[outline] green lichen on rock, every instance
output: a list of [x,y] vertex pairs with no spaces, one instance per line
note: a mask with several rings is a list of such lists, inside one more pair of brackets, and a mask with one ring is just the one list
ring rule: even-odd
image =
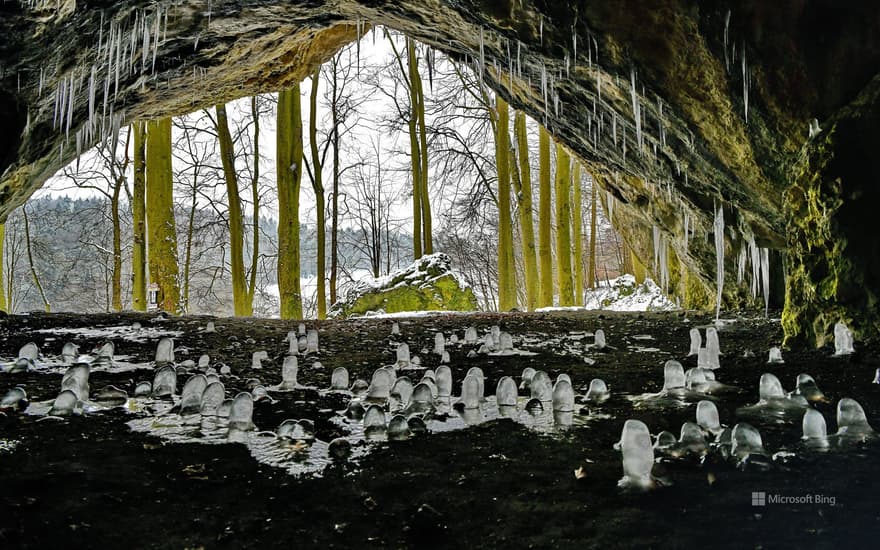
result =
[[477,311],[477,300],[471,288],[451,269],[449,256],[439,253],[421,258],[406,268],[384,277],[359,282],[347,292],[345,298],[333,305],[329,314],[332,317],[347,317],[377,312],[393,313],[413,311]]
[[864,225],[876,208],[879,191],[873,180],[880,166],[880,160],[867,152],[877,150],[878,142],[874,129],[880,121],[880,80],[875,79],[860,96],[828,125],[828,129],[810,143],[803,152],[791,186],[785,194],[788,246],[787,250],[788,280],[782,323],[787,342],[800,341],[822,346],[831,339],[834,323],[844,321],[857,335],[875,332],[880,328],[878,285],[880,281],[877,256],[880,248],[871,227]]

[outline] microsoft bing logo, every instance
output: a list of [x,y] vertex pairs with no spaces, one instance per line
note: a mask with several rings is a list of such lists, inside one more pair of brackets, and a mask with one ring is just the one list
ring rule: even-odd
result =
[[766,492],[752,492],[752,498],[751,500],[752,506],[766,506]]

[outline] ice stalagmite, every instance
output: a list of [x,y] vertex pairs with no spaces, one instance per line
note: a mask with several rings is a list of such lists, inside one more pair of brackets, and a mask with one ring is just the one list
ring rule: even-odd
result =
[[39,349],[37,345],[33,342],[29,342],[22,347],[19,351],[18,358],[22,358],[27,359],[33,362],[37,361],[39,357]]
[[552,382],[548,374],[543,371],[537,371],[533,377],[529,386],[532,399],[536,399],[542,402],[551,402],[553,395]]
[[404,440],[412,436],[406,417],[402,415],[395,415],[390,421],[387,428],[387,436],[389,440]]
[[392,325],[391,334],[393,336],[399,336],[400,334],[400,327],[398,323],[393,321]]
[[445,366],[441,366],[436,369],[435,376],[436,385],[438,390],[438,396],[442,398],[447,398],[451,396],[453,382],[452,381],[452,373],[450,368]]
[[499,406],[515,406],[517,402],[518,392],[517,385],[511,376],[505,376],[499,379],[496,390],[496,401]]
[[785,393],[779,380],[774,374],[766,373],[761,376],[759,383],[759,398],[761,402],[766,402],[775,399],[781,399],[785,397]]
[[692,422],[685,422],[681,428],[678,443],[679,450],[687,453],[698,454],[702,454],[706,452],[707,448],[705,437],[699,425]]
[[553,410],[561,412],[570,412],[574,410],[574,393],[571,382],[563,379],[556,382],[553,388],[552,397]]
[[78,364],[69,368],[62,377],[61,386],[61,391],[69,390],[73,392],[81,402],[89,399],[89,383],[90,369],[87,364]]
[[434,354],[442,356],[445,350],[445,338],[443,332],[439,332],[435,334],[434,344],[434,348],[433,350]]
[[377,405],[371,405],[366,411],[363,417],[363,423],[365,435],[369,438],[384,435],[387,428],[385,413],[383,409]]
[[69,342],[65,343],[62,349],[62,362],[65,364],[72,364],[76,358],[78,354],[78,346]]
[[407,415],[412,414],[429,412],[434,409],[434,394],[428,383],[421,382],[413,388],[409,400],[409,404],[404,411]]
[[308,331],[306,338],[306,353],[318,353],[319,349],[319,336],[317,330],[312,329]]
[[690,357],[698,354],[700,349],[702,345],[702,341],[700,332],[698,328],[694,328],[689,331],[690,337],[690,349],[688,355]]
[[392,384],[394,379],[390,373],[384,369],[377,369],[373,374],[367,393],[367,399],[374,400],[385,400],[389,398]]
[[858,402],[850,398],[842,398],[838,404],[837,413],[838,435],[853,436],[861,437],[874,433],[873,429],[868,423],[864,410]]
[[783,364],[784,362],[781,352],[780,348],[776,347],[771,347],[769,351],[768,364]]
[[390,396],[405,406],[408,403],[413,392],[413,383],[408,377],[404,376],[396,379],[390,391]]
[[761,436],[757,429],[746,423],[739,423],[734,426],[731,436],[731,453],[737,458],[741,460],[752,454],[757,454],[762,455],[766,454],[763,445]]
[[230,439],[233,431],[246,432],[256,429],[253,423],[253,399],[251,394],[243,392],[237,395],[232,401],[229,413],[229,421]]
[[808,401],[812,402],[825,401],[825,397],[822,391],[818,387],[814,379],[810,375],[802,373],[797,376],[796,383],[796,388],[793,394],[803,396]]
[[19,410],[24,410],[27,406],[27,395],[23,387],[17,387],[10,389],[0,400],[0,411]]
[[338,367],[331,373],[331,390],[340,391],[346,391],[349,387],[349,374],[346,368],[342,367]]
[[465,409],[474,409],[478,408],[482,397],[480,390],[480,382],[476,376],[472,375],[467,375],[462,383],[462,392],[460,402]]
[[485,377],[483,372],[481,368],[477,367],[471,367],[467,372],[466,376],[474,376],[478,381],[478,387],[479,397],[482,401],[485,395]]
[[684,388],[685,386],[685,375],[683,366],[678,362],[670,359],[664,366],[664,390],[670,390]]
[[720,422],[718,410],[716,406],[713,402],[707,400],[703,400],[697,403],[696,414],[696,420],[698,425],[707,431],[716,435],[723,430]]
[[49,411],[49,415],[58,416],[68,416],[77,413],[81,410],[81,404],[75,393],[69,390],[65,390],[60,393],[54,401],[52,406]]
[[200,413],[203,396],[208,384],[205,376],[200,374],[189,378],[185,384],[181,393],[180,410],[180,416],[188,416]]
[[827,437],[827,427],[825,419],[820,411],[813,409],[807,409],[804,415],[802,423],[803,439],[817,440],[824,441]]
[[465,332],[465,343],[472,344],[476,343],[478,339],[478,335],[477,331],[475,327],[468,327]]
[[175,361],[174,348],[174,343],[172,339],[168,338],[161,338],[158,344],[155,359],[156,364],[168,363],[172,363]]
[[410,366],[411,359],[410,358],[410,350],[408,344],[402,342],[398,347],[396,351],[396,355],[397,359],[396,364],[399,368],[406,368]]
[[156,372],[152,386],[153,390],[152,394],[154,398],[159,398],[170,397],[176,392],[177,380],[177,374],[174,368],[170,366],[166,366],[161,368]]
[[708,357],[707,358],[709,363],[707,368],[714,369],[720,368],[720,345],[717,330],[715,327],[710,327],[706,329],[706,348]]
[[714,236],[716,255],[716,319],[720,318],[720,312],[724,279],[724,224],[723,207],[720,203],[716,208],[715,212],[714,227]]
[[594,347],[599,350],[602,350],[606,348],[606,343],[605,334],[602,329],[596,329],[594,336]]
[[216,416],[220,406],[225,399],[225,387],[221,382],[217,381],[208,384],[202,395],[201,408],[201,414],[204,416]]
[[618,446],[622,453],[622,457],[624,476],[618,483],[619,487],[628,488],[647,489],[654,485],[651,474],[654,462],[654,455],[649,430],[643,422],[636,420],[627,420],[623,428],[620,442]]
[[286,355],[283,361],[282,368],[282,381],[277,387],[278,390],[288,391],[295,389],[298,385],[297,377],[298,375],[298,360],[296,356],[290,355]]
[[596,378],[591,380],[589,388],[586,396],[586,400],[592,403],[600,403],[605,401],[611,396],[606,383],[601,379]]
[[834,327],[835,356],[848,355],[854,353],[853,340],[853,335],[843,322],[837,322]]

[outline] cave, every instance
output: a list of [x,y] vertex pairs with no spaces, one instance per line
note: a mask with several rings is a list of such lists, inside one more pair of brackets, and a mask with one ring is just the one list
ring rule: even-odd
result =
[[[716,308],[757,321],[748,329],[726,333],[742,347],[724,357],[739,368],[733,386],[751,387],[756,357],[772,345],[782,346],[789,362],[812,362],[827,393],[843,398],[854,384],[870,419],[877,419],[876,394],[867,377],[876,367],[876,337],[879,326],[880,250],[870,217],[880,197],[877,125],[880,121],[880,10],[870,2],[835,3],[827,0],[738,1],[624,0],[618,2],[438,0],[428,2],[363,0],[273,2],[268,0],[116,1],[37,0],[0,3],[0,218],[5,219],[53,175],[109,133],[136,121],[183,114],[260,93],[277,92],[301,81],[340,50],[380,26],[400,32],[474,69],[490,89],[541,124],[590,171],[617,231],[648,271],[657,271],[657,240],[671,252],[663,272],[688,319],[719,320]],[[406,501],[406,535],[380,539],[384,545],[416,545],[450,531],[433,506]],[[851,521],[832,508],[822,524],[847,541],[862,542],[866,530],[849,532],[870,496],[835,477],[821,487],[861,510]],[[800,489],[789,470],[770,481],[760,477],[764,463],[746,464],[742,492]],[[845,325],[863,346],[852,365],[828,358],[835,343],[835,327]],[[698,477],[727,492],[722,507],[734,509],[732,472],[709,465]],[[591,504],[616,506],[629,530],[639,529],[630,496],[615,500],[606,486]],[[764,296],[737,280],[745,261],[763,257]],[[488,545],[549,545],[555,539],[495,530]],[[632,321],[642,332],[659,328],[685,341],[687,332],[669,315]],[[332,483],[318,499],[327,510],[333,497],[361,500],[353,508],[372,511],[377,503]],[[350,539],[322,538],[346,546],[363,545],[374,529],[357,522],[339,521]],[[241,532],[260,537],[254,518],[222,527],[217,539],[238,546]],[[644,540],[631,531],[632,544],[658,545],[667,513],[656,512],[650,519]],[[803,540],[810,528],[789,509],[774,508],[776,526],[791,520],[794,539]],[[779,544],[786,530],[770,535],[751,524],[743,528],[747,538]],[[33,519],[20,514],[19,539],[39,546]],[[259,321],[254,329],[261,344],[281,334],[283,326]],[[564,316],[547,322],[546,330],[582,331],[579,320]],[[669,504],[698,516],[681,501],[662,492],[652,503],[655,510]],[[568,533],[561,543],[587,542],[601,527],[591,523],[586,532]],[[627,320],[602,317],[584,322],[625,332]],[[226,345],[191,328],[180,324],[180,332],[211,346]],[[525,328],[527,320],[491,316],[479,322]],[[874,474],[847,455],[842,459],[863,480]],[[335,397],[308,402],[310,409],[343,407]],[[448,496],[468,500],[468,492],[445,488],[445,513],[452,517]],[[514,453],[513,429],[504,423],[503,451]],[[348,330],[343,326],[327,325],[337,346]],[[636,367],[644,365],[635,344],[624,352]],[[517,375],[511,368],[492,368],[488,379]],[[120,64],[120,43],[131,44],[131,61]],[[195,489],[198,471],[175,475]],[[690,543],[711,543],[710,533],[691,533]],[[164,472],[176,456],[169,450],[155,470]],[[412,455],[404,456],[407,475],[420,467]],[[371,484],[373,493],[392,499],[396,492]],[[102,417],[102,425],[116,435],[120,423]],[[529,452],[541,453],[541,438],[529,438]],[[228,320],[239,332],[253,329],[243,320]],[[34,325],[54,327],[52,317],[37,316]],[[283,499],[263,477],[261,491]],[[105,381],[122,384],[134,381],[116,373]],[[277,411],[262,411],[264,422],[279,420]],[[785,458],[774,457],[767,466],[785,469]],[[199,450],[199,464],[185,467],[204,468],[210,458]],[[464,472],[460,486],[482,483]],[[235,479],[252,475],[224,465]],[[696,492],[697,475],[680,483]],[[10,357],[26,341],[10,340]],[[225,459],[243,459],[237,451],[223,451]],[[196,544],[206,539],[181,537],[176,542]],[[433,329],[455,331],[446,319]],[[595,541],[623,544],[600,533]],[[356,325],[374,337],[380,328]],[[825,400],[814,406],[833,416]],[[810,457],[809,474],[822,475]],[[768,310],[780,317],[772,321],[760,316]],[[877,456],[867,436],[860,443]],[[308,500],[307,490],[297,485],[297,495]],[[580,465],[589,483],[590,463]],[[85,453],[86,441],[71,443]],[[562,373],[565,362],[548,367]],[[135,315],[124,322],[148,322]],[[411,483],[429,483],[416,475]],[[138,343],[137,354],[150,354]],[[121,541],[102,531],[105,540]]]

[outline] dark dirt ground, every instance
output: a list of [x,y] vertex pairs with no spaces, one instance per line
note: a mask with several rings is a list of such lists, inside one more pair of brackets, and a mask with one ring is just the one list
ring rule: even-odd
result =
[[[654,473],[672,483],[649,493],[624,494],[616,486],[622,474],[620,455],[612,449],[627,418],[643,419],[654,434],[666,428],[677,435],[682,422],[694,419],[694,404],[679,409],[639,410],[624,396],[661,390],[664,360],[676,357],[687,367],[688,329],[711,320],[696,314],[614,314],[568,313],[450,316],[400,320],[403,337],[428,368],[436,368],[438,357],[417,350],[432,347],[434,331],[462,333],[471,324],[484,333],[494,323],[516,336],[529,332],[555,334],[603,328],[615,351],[595,355],[596,365],[543,348],[537,356],[466,358],[467,346],[450,350],[456,390],[468,367],[481,366],[489,395],[502,375],[518,377],[525,366],[571,375],[577,393],[584,393],[591,377],[605,378],[614,395],[600,410],[613,416],[560,434],[544,435],[509,420],[492,421],[463,430],[377,444],[371,453],[355,462],[336,462],[319,477],[296,478],[254,460],[243,445],[174,444],[127,428],[131,415],[118,408],[58,422],[41,422],[29,415],[0,416],[0,438],[19,442],[12,452],[0,452],[0,548],[172,548],[531,547],[575,548],[706,546],[744,548],[872,546],[880,532],[878,485],[880,446],[877,442],[824,452],[808,451],[799,446],[800,420],[782,426],[752,418],[770,454],[786,448],[798,454],[786,464],[775,462],[771,470],[741,469],[718,459],[684,459],[655,466]],[[854,397],[865,408],[869,422],[880,429],[880,386],[870,383],[880,362],[878,341],[856,342],[857,354],[845,359],[831,358],[832,350],[784,350],[785,365],[765,365],[767,350],[782,338],[779,324],[760,319],[740,320],[719,332],[723,355],[718,380],[743,389],[718,403],[722,424],[736,423],[735,408],[757,401],[758,377],[773,371],[790,391],[799,372],[810,373],[831,401],[817,406],[825,415],[830,433],[836,430],[835,407],[840,397]],[[238,379],[223,380],[230,397],[253,375],[270,384],[279,381],[284,335],[297,324],[272,320],[216,319],[217,334],[199,332],[209,318],[187,317],[167,320],[163,327],[186,332],[176,342],[189,348],[192,360],[204,353],[231,366]],[[322,370],[300,363],[300,382],[327,388],[332,368],[346,366],[354,378],[368,378],[375,367],[395,362],[388,340],[392,320],[307,322],[320,330]],[[0,357],[14,358],[22,345],[34,340],[45,354],[58,354],[67,335],[48,342],[36,328],[114,326],[138,321],[149,327],[152,315],[31,314],[0,319]],[[317,438],[329,442],[340,430],[316,413],[322,407],[342,408],[344,401],[329,404],[315,392],[301,391],[273,403],[256,403],[254,422],[262,429],[274,429],[285,417],[317,419]],[[32,402],[55,398],[60,386],[60,374],[0,374],[0,396],[16,385],[24,385]],[[821,494],[836,498],[836,504],[751,506],[752,490],[787,495]],[[112,374],[92,372],[91,392],[113,383],[131,393],[137,380],[152,380],[152,370]],[[116,353],[151,361],[156,345],[116,341]],[[267,349],[271,358],[259,372],[249,368],[251,351]],[[86,352],[101,341],[70,337]],[[661,352],[634,352],[635,345],[661,348]],[[588,475],[578,481],[572,472],[582,465]],[[631,339],[638,334],[651,334],[653,341]],[[753,358],[742,357],[746,348],[756,352]]]

